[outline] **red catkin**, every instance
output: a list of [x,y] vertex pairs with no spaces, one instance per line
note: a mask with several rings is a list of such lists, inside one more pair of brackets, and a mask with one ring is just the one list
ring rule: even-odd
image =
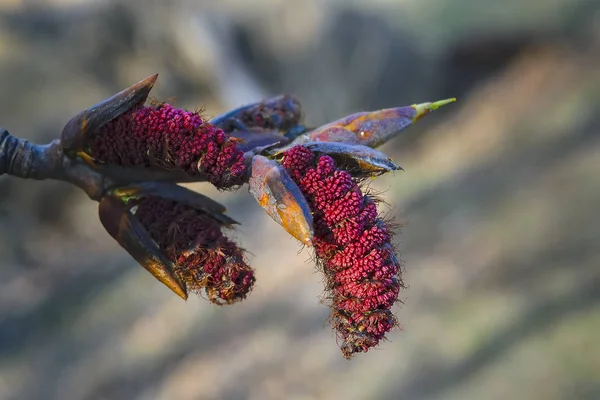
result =
[[315,252],[325,275],[327,295],[332,311],[331,322],[341,341],[341,349],[344,356],[349,359],[354,353],[367,351],[385,338],[385,334],[398,325],[396,318],[390,309],[398,299],[400,289],[404,287],[401,277],[401,265],[391,245],[392,235],[385,222],[378,216],[375,202],[370,196],[363,194],[358,184],[348,172],[337,168],[332,158],[328,156],[318,157],[305,147],[296,146],[284,153],[282,164],[306,197],[313,212],[315,232]]
[[161,198],[149,196],[131,202],[136,217],[149,233],[170,260],[176,264],[175,272],[186,285],[189,291],[198,293],[204,290],[211,302],[218,305],[235,303],[245,299],[254,286],[255,278],[253,269],[246,263],[243,251],[222,233],[221,226],[215,221],[201,212],[189,206]]
[[142,106],[115,119],[102,128],[100,132],[90,139],[87,150],[93,158],[102,163],[131,167],[135,166],[164,168],[181,170],[191,176],[203,175],[218,188],[223,189],[242,185],[246,168],[243,152],[237,148],[236,142],[221,130],[203,119],[201,115],[163,103],[155,106]]

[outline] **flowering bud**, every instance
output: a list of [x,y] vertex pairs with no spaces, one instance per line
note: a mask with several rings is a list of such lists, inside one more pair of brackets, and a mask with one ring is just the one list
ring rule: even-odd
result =
[[365,352],[379,343],[391,329],[397,326],[397,321],[390,309],[398,299],[400,288],[404,287],[401,277],[401,265],[394,252],[391,243],[392,233],[386,224],[378,215],[375,201],[369,196],[364,194],[348,172],[338,168],[332,158],[326,155],[318,156],[305,146],[296,146],[284,153],[282,164],[299,187],[306,198],[313,212],[314,226],[314,245],[318,261],[325,275],[326,289],[332,312],[331,322],[342,342],[341,349],[344,356],[349,359],[355,352]]
[[134,214],[167,257],[175,263],[175,273],[190,291],[198,293],[204,290],[212,304],[231,304],[243,300],[252,289],[255,282],[254,270],[246,263],[243,250],[223,234],[220,224],[200,211],[187,205],[157,197],[146,197],[130,201]]
[[199,114],[176,108],[166,103],[155,106],[143,106],[122,115],[106,124],[97,134],[92,136],[87,144],[87,151],[91,157],[99,163],[127,167],[143,167],[181,171],[192,177],[197,175],[204,176],[218,188],[227,188],[243,184],[245,170],[244,154],[237,146],[236,141],[230,138],[220,129],[205,121]]
[[183,298],[187,299],[187,292],[205,292],[212,304],[230,304],[243,300],[252,289],[255,281],[254,271],[246,263],[243,251],[223,234],[222,227],[231,225],[236,222],[224,214],[225,209],[220,204],[187,189],[169,183],[145,183],[112,190],[100,201],[100,219],[107,230],[135,259],[158,279]]
[[235,187],[244,183],[246,169],[244,151],[236,147],[240,140],[230,137],[221,129],[209,123],[198,113],[176,108],[168,104],[143,105],[158,76],[154,75],[79,113],[66,124],[61,137],[61,144],[66,155],[71,158],[78,158],[118,184],[147,181],[209,181],[220,189]]
[[61,137],[61,143],[64,153],[72,158],[77,157],[84,148],[89,137],[94,135],[107,123],[123,114],[144,104],[159,75],[155,74],[106,99],[99,103],[87,109],[82,111],[68,121],[63,130]]
[[255,128],[285,132],[301,123],[302,113],[300,102],[295,97],[288,95],[280,95],[260,102],[243,106],[214,118],[209,122],[222,128],[226,131],[235,135],[232,131],[239,130],[243,131]]

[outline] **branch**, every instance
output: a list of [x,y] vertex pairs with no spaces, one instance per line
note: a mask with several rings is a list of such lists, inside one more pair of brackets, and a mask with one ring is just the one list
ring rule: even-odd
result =
[[0,127],[0,176],[6,174],[25,179],[45,180],[50,179],[68,182],[77,186],[86,192],[89,197],[94,200],[99,200],[107,188],[111,186],[112,182],[80,161],[71,159],[64,155],[60,140],[56,139],[48,144],[40,145],[32,143],[27,140],[13,136],[6,130]]

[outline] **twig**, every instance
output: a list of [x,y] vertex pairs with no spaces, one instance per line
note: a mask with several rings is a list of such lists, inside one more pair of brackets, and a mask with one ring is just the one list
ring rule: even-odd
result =
[[25,179],[45,180],[50,179],[68,182],[77,186],[86,192],[89,197],[94,200],[99,200],[107,188],[113,183],[97,172],[88,167],[79,160],[74,160],[64,156],[60,140],[56,139],[48,144],[42,145],[35,144],[12,135],[6,130],[0,127],[0,175],[6,174]]

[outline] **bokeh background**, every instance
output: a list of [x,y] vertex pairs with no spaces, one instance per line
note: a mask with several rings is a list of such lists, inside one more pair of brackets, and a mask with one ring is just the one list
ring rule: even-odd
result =
[[234,236],[246,248],[259,280],[253,293],[244,303],[219,308],[196,296],[184,303],[143,270],[101,229],[95,205],[83,193],[63,183],[0,179],[0,399],[600,399],[600,388],[600,111],[600,2],[596,0],[372,0],[368,1],[198,0],[160,1],[0,0],[0,124],[14,134],[42,143],[55,138],[71,115],[153,73],[161,74],[152,95],[187,108],[205,107],[211,115],[278,93],[293,93],[302,100],[308,125],[319,125],[350,113],[454,97],[460,101],[441,109],[383,148],[407,171],[379,178],[372,184],[393,207],[389,210],[407,223],[397,241],[406,262],[404,305],[395,308],[403,327],[377,349],[344,361],[327,324],[328,309],[319,303],[323,283],[306,252],[261,211],[244,188],[235,193],[218,193],[206,184],[190,185],[226,204],[232,216],[243,223]]

